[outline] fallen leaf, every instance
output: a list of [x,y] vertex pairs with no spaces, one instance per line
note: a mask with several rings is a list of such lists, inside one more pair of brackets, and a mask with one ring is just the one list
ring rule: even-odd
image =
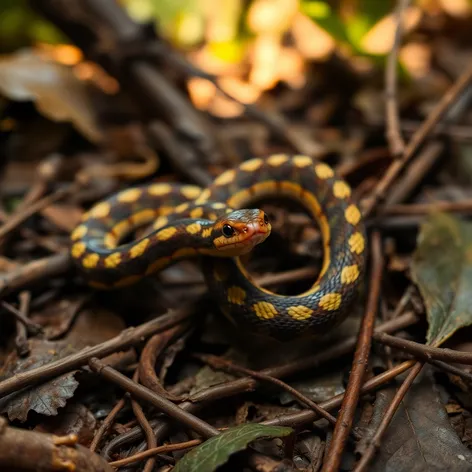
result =
[[[75,370],[45,383],[10,394],[0,400],[0,413],[7,413],[10,421],[17,420],[22,422],[26,421],[29,410],[48,416],[56,415],[58,408],[65,406],[67,399],[72,397],[79,383],[74,379]],[[31,340],[29,344],[30,348],[30,354],[26,359],[18,358],[15,351],[9,356],[4,365],[4,369],[0,373],[0,379],[10,378],[16,374],[47,364],[75,352],[69,343],[63,342],[51,342],[40,340]]]
[[97,422],[93,414],[85,405],[76,403],[71,403],[61,410],[57,416],[48,418],[42,423],[36,426],[34,430],[38,432],[53,434],[57,436],[64,436],[74,434],[78,437],[78,444],[88,447],[93,439]]
[[[452,427],[445,409],[441,401],[439,393],[431,377],[431,370],[426,367],[420,378],[411,388],[401,404],[383,439],[379,450],[374,460],[370,471],[375,472],[393,471],[398,472],[419,472],[444,471],[464,472],[472,470],[472,453],[461,441]],[[365,430],[363,439],[358,445],[358,451],[363,452],[367,444],[377,429],[396,391],[395,386],[378,393],[374,408],[371,422]]]
[[293,433],[293,429],[285,427],[275,427],[256,424],[244,424],[244,425],[233,427],[214,437],[209,439],[189,452],[178,462],[173,470],[175,472],[211,472],[216,470],[220,466],[227,462],[231,455],[246,448],[249,443],[257,439],[282,437],[287,436]]
[[90,95],[88,93],[84,82],[79,80],[74,74],[71,68],[46,58],[37,51],[25,49],[10,55],[0,57],[0,92],[10,99],[18,101],[33,101],[40,112],[53,121],[63,121],[72,122],[80,132],[93,142],[98,142],[102,140],[102,134],[99,128]]
[[428,217],[422,225],[418,239],[418,246],[413,257],[411,269],[412,279],[418,286],[426,307],[429,326],[427,336],[427,344],[439,345],[452,336],[458,329],[472,324],[472,292],[470,288],[472,284],[472,224],[447,214],[437,213]]

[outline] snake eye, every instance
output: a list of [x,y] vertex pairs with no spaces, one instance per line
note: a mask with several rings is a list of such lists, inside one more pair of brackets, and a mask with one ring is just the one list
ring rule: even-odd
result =
[[264,214],[264,224],[267,225],[269,224],[269,220],[267,214]]
[[225,224],[222,228],[222,232],[225,237],[229,238],[234,235],[235,231],[233,227],[228,224]]

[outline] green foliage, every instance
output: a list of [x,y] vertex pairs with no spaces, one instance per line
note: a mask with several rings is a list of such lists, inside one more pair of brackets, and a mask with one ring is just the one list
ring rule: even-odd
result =
[[228,429],[217,436],[209,439],[189,452],[178,462],[173,470],[175,472],[212,472],[225,463],[226,463],[231,455],[246,448],[249,443],[257,439],[282,437],[287,436],[293,433],[292,428],[267,426],[256,424],[246,424]]
[[391,1],[385,0],[360,0],[355,3],[355,8],[347,12],[342,11],[343,3],[341,1],[341,7],[336,10],[331,7],[328,1],[316,0],[301,0],[301,10],[329,34],[337,41],[348,46],[357,54],[371,56],[362,48],[362,40],[374,25],[391,12],[394,5]]
[[439,213],[429,216],[422,225],[418,239],[418,245],[413,258],[411,270],[413,280],[418,286],[426,307],[429,326],[427,337],[428,344],[438,345],[442,343],[455,333],[459,329],[472,324],[472,292],[470,288],[472,284],[472,223],[464,221],[448,214]]
[[30,9],[26,0],[1,0],[0,27],[0,53],[10,52],[22,47],[28,46],[35,42],[44,42],[52,44],[64,43],[68,40],[52,25]]

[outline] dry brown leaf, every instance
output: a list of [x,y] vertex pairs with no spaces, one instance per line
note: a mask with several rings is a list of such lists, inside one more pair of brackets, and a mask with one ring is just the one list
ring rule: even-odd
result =
[[31,49],[24,49],[14,54],[0,57],[0,93],[13,100],[20,101],[32,100],[36,105],[39,111],[51,120],[62,122],[66,121],[71,123],[92,142],[98,142],[102,140],[102,134],[98,126],[97,119],[91,100],[84,83],[77,78],[70,67],[52,61],[41,54]]

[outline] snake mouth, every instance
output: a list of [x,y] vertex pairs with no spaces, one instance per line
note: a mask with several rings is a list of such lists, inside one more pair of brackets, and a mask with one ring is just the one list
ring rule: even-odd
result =
[[237,255],[242,255],[249,252],[257,245],[265,241],[270,234],[271,230],[271,225],[267,224],[263,221],[254,221],[245,224],[244,229],[241,230],[238,236],[238,240],[228,243],[219,249],[224,252],[233,251],[237,252]]

